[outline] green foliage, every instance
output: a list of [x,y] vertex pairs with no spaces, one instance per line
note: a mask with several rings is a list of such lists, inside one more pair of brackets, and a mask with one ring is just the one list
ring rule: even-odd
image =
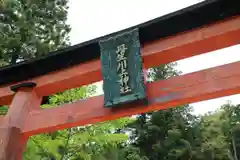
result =
[[[228,104],[222,107],[222,109],[214,113],[210,113],[200,117],[195,116],[191,114],[192,109],[189,105],[179,106],[175,108],[147,113],[139,115],[136,122],[135,122],[129,126],[132,128],[131,145],[140,150],[139,154],[148,158],[146,159],[153,160],[159,159],[178,160],[184,159],[205,160],[205,159],[212,160],[237,160],[239,157],[238,153],[240,153],[240,141],[239,137],[240,129],[239,123],[240,117],[239,106],[235,106]],[[167,65],[163,65],[157,68],[151,69],[149,73],[150,79],[152,81],[171,78],[170,77],[180,74],[174,70],[175,64],[171,64]]]
[[64,47],[68,45],[68,35],[70,28],[66,23],[68,6],[67,5],[68,0],[58,0],[52,1],[46,0],[42,1],[36,0],[5,0],[0,2],[0,60],[1,58],[0,65],[13,64],[20,60],[28,60],[28,59],[41,56],[51,51]]
[[227,104],[222,106],[222,109],[212,113],[209,113],[200,117],[196,117],[190,114],[191,107],[187,106],[154,112],[144,117],[144,115],[139,116],[137,122],[132,127],[134,130],[132,145],[140,149],[140,154],[145,156],[150,160],[161,159],[180,160],[178,159],[211,160],[238,160],[240,156],[240,137],[239,139],[240,131],[240,126],[239,105],[233,105]]
[[192,156],[192,151],[191,153],[192,145],[191,143],[194,138],[193,136],[194,128],[191,127],[190,116],[185,114],[185,110],[190,106],[183,106],[185,107],[180,107],[176,109],[165,110],[154,112],[150,115],[148,120],[143,123],[137,124],[137,129],[135,133],[135,139],[137,136],[137,141],[133,143],[136,147],[140,148],[142,154],[146,156],[151,160],[160,159],[186,159]]
[[6,106],[0,106],[0,115],[6,115],[8,111],[8,107]]
[[[198,117],[191,114],[192,109],[189,105],[179,106],[175,108],[147,113],[139,115],[135,118],[122,118],[117,120],[104,122],[93,125],[82,126],[38,135],[29,138],[24,156],[24,160],[113,160],[191,160],[236,160],[240,159],[240,105],[232,105],[229,103],[222,106],[221,110]],[[57,0],[53,1],[45,0],[6,0],[0,2],[0,66],[17,63],[15,62],[26,60],[44,55],[50,51],[59,49],[68,46],[68,34],[71,28],[66,24],[67,12],[67,4],[68,0]],[[92,85],[73,89],[50,96],[47,104],[42,105],[43,109],[55,107],[64,103],[71,103],[88,97],[95,93],[96,86]],[[163,65],[149,70],[149,80],[152,81],[170,78],[179,74],[174,68],[177,63],[171,63],[167,65]],[[7,112],[7,107],[3,106],[0,109],[0,115],[5,115]]]
[[44,108],[49,108],[66,103],[72,103],[72,102],[87,98],[88,97],[94,94],[96,90],[96,86],[94,85],[88,85],[90,86],[86,86],[79,88],[74,88],[66,91],[62,93],[58,93],[49,97],[48,96],[49,102],[49,104],[45,104],[41,107]]
[[201,131],[201,139],[201,143],[200,150],[195,152],[197,153],[197,154],[203,158],[211,160],[220,159],[229,159],[229,147],[225,142],[225,137],[222,131],[223,121],[220,120],[221,114],[221,112],[217,112],[215,113],[211,113],[204,115],[201,119],[199,123],[199,127]]
[[[68,0],[43,1],[35,0],[8,0],[6,1],[0,1],[0,66],[17,63],[18,61],[22,61],[41,56],[52,51],[68,46],[68,34],[71,28],[66,24],[67,12],[67,4]],[[118,155],[117,147],[128,139],[128,135],[115,131],[123,128],[134,119],[123,118],[118,120],[80,127],[73,128],[55,132],[42,134],[31,137],[28,142],[26,150],[24,154],[24,159],[35,159],[50,160],[57,159],[61,160],[68,159],[76,160],[85,159],[107,159]],[[42,108],[52,108],[64,103],[69,103],[86,98],[93,94],[95,92],[96,86],[90,85],[92,86],[83,87],[69,90],[62,93],[58,93],[52,96],[48,97],[49,103],[42,105]],[[8,108],[4,107],[0,107],[0,114],[6,114]]]
[[[93,125],[90,124],[86,126],[78,127],[73,128],[55,132],[37,135],[33,137],[29,140],[27,149],[24,155],[24,159],[31,159],[35,156],[36,159],[40,159],[42,158],[49,159],[53,158],[58,160],[75,159],[82,159],[86,160],[97,159],[97,160],[101,157],[103,159],[113,153],[113,149],[117,150],[118,146],[127,140],[128,136],[125,134],[116,132],[116,130],[123,129],[128,123],[132,123],[135,119],[127,118],[122,118],[117,120],[104,122]],[[49,97],[50,104],[46,104],[41,107],[43,108],[48,108],[55,107],[64,103],[69,103],[86,98],[91,95],[95,93],[96,86],[90,86],[84,87],[68,90],[62,93],[57,94]],[[118,155],[118,151],[114,154]]]
[[[190,106],[186,105],[175,108],[148,113],[143,114],[138,116],[137,121],[131,125],[133,132],[132,131],[131,141],[132,145],[140,149],[139,156],[146,157],[150,160],[163,159],[187,159],[192,156],[192,143],[194,140],[193,132],[195,131],[193,126],[195,122],[196,117],[190,114],[192,110]],[[151,69],[149,73],[149,80],[152,81],[171,78],[170,77],[180,74],[174,69],[175,63],[172,63],[167,65],[162,65],[157,68]]]
[[222,109],[221,120],[223,122],[222,127],[222,131],[225,138],[226,143],[229,145],[230,151],[229,151],[234,159],[236,160],[240,159],[240,141],[239,137],[240,119],[240,105],[233,105],[230,103],[226,103],[228,104],[223,105],[221,109]]
[[182,72],[177,71],[175,68],[177,65],[177,63],[170,63],[166,65],[161,65],[158,67],[149,69],[148,76],[150,81],[154,81],[158,80],[167,79],[171,77],[179,75]]

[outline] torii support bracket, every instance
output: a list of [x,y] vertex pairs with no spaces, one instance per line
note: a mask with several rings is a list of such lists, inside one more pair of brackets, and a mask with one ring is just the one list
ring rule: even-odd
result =
[[[102,80],[100,63],[98,53],[93,53],[92,50],[98,52],[98,47],[93,43],[89,42],[85,44],[68,48],[61,53],[34,61],[23,63],[19,65],[7,67],[0,70],[0,105],[10,105],[9,112],[4,118],[0,117],[1,132],[0,133],[0,160],[21,160],[21,154],[27,139],[32,135],[66,128],[109,120],[140,113],[168,108],[183,104],[195,102],[240,93],[240,61],[184,75],[173,77],[168,79],[146,84],[148,102],[148,106],[135,106],[130,105],[123,108],[103,108],[103,96],[94,97],[84,100],[50,109],[39,109],[41,97],[46,96],[69,89],[82,86]],[[223,48],[239,44],[240,40],[240,0],[234,0],[230,1],[222,0],[214,0],[201,3],[163,18],[158,21],[150,22],[140,26],[141,54],[143,61],[143,66],[148,68],[190,57]],[[34,88],[21,88],[13,92],[9,87],[31,81],[37,84]],[[199,21],[191,24],[180,23],[181,18],[191,21]],[[170,27],[161,28],[161,26],[167,26],[168,22]],[[79,53],[79,50],[83,51],[88,53]],[[47,69],[43,66],[50,64]],[[165,29],[170,32],[161,32]],[[70,59],[67,63],[64,59]],[[43,67],[40,71],[37,67]],[[206,15],[201,18],[201,14]],[[151,31],[153,28],[158,30]],[[156,38],[149,41],[152,37]],[[147,27],[151,29],[148,32]],[[68,64],[74,64],[69,67]],[[158,35],[157,40],[155,35]],[[55,63],[61,61],[62,63]]]

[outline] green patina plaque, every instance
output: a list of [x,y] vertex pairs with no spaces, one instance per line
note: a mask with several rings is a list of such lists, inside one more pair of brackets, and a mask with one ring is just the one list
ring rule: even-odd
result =
[[133,30],[120,33],[111,37],[108,37],[103,40],[100,40],[99,43],[101,51],[101,56],[102,70],[103,80],[104,102],[104,107],[111,107],[135,101],[147,99],[146,98],[143,70],[142,65],[142,60],[140,52],[140,48],[139,35],[138,29],[133,29]]

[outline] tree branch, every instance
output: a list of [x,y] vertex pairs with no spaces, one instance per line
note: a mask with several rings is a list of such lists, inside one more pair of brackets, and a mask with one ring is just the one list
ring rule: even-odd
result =
[[[70,138],[71,136],[72,130],[70,127],[68,130],[68,134],[65,146],[64,145],[64,149],[65,149],[68,147]],[[65,154],[66,156],[66,151],[64,150],[64,152],[61,157],[60,160],[64,160]]]

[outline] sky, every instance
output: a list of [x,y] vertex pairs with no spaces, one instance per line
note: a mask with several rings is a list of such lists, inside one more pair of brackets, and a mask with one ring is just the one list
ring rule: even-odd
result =
[[[178,10],[200,2],[203,0],[70,0],[69,4],[68,19],[67,23],[71,25],[70,40],[72,45],[76,44],[118,31],[150,20]],[[228,63],[235,62],[240,60],[240,45],[235,46],[223,49],[197,56],[177,61],[178,66],[175,68],[183,72],[183,74],[189,73],[216,66]],[[240,94],[227,97],[210,100],[191,104],[195,109],[194,114],[203,114],[207,112],[216,110],[218,108],[223,104],[230,100],[234,104],[240,103]],[[98,94],[102,94],[101,86],[101,82],[97,83],[99,86]]]

